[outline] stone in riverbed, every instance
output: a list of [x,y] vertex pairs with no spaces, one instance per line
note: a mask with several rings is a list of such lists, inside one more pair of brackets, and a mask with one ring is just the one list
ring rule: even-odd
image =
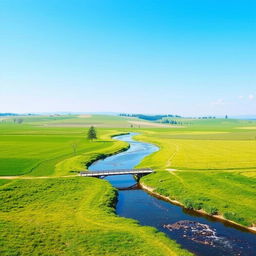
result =
[[162,227],[169,229],[171,231],[175,231],[179,233],[185,238],[193,241],[199,243],[207,245],[213,245],[215,241],[217,238],[216,234],[216,230],[211,228],[207,225],[195,221],[183,220],[172,224],[166,224]]

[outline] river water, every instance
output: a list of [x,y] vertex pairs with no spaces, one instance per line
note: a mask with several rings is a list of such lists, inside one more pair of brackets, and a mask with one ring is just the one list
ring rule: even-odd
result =
[[[136,182],[132,175],[119,175],[120,176],[105,177],[111,184],[119,189],[118,202],[116,208],[116,212],[119,216],[136,219],[142,225],[152,226],[165,233],[170,238],[177,241],[184,248],[199,256],[256,256],[256,235],[243,230],[238,229],[229,224],[225,224],[210,218],[201,216],[195,212],[189,211],[153,196],[136,186]],[[115,139],[130,143],[130,148],[126,151],[109,157],[103,160],[100,160],[92,164],[89,169],[91,171],[100,170],[123,169],[130,169],[135,167],[146,156],[158,150],[158,147],[152,144],[135,141],[131,138],[136,134],[132,133],[127,135],[116,136]],[[132,189],[123,189],[131,187],[135,185]]]

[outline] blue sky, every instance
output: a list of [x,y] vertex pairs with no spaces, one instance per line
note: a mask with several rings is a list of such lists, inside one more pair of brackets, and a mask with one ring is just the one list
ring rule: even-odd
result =
[[229,115],[256,114],[256,1],[252,0],[157,0],[131,0],[127,1],[105,0],[0,0],[0,112],[31,112],[70,111],[89,112],[106,111],[142,113],[169,113],[185,115]]

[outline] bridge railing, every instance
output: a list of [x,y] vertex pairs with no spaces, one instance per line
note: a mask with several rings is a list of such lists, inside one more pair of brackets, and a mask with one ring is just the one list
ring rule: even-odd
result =
[[122,175],[129,174],[143,174],[148,173],[148,174],[153,172],[153,170],[149,168],[144,168],[146,169],[128,169],[112,170],[94,171],[80,172],[80,175],[83,176],[106,176],[115,175],[119,175],[124,174]]

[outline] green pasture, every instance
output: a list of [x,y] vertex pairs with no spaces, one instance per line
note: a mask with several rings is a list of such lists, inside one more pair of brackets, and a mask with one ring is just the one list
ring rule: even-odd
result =
[[[201,119],[198,124],[199,128],[195,130],[195,127],[188,127],[185,129],[156,129],[146,130],[137,137],[138,139],[156,144],[160,147],[160,151],[146,158],[142,161],[141,166],[150,166],[156,169],[164,169],[171,168],[184,170],[185,169],[199,170],[248,169],[256,168],[256,129],[249,129],[255,127],[256,122],[248,121],[232,120],[228,121],[224,120],[205,120],[205,124],[200,126]],[[218,130],[215,126],[219,123]]]
[[144,227],[140,226],[133,220],[117,217],[115,214],[113,206],[116,196],[116,192],[107,181],[91,178],[87,178],[75,177],[73,178],[64,178],[21,180],[12,181],[4,185],[0,186],[0,255],[4,256],[17,255],[67,255],[71,256],[76,255],[137,256],[146,255],[158,256],[166,255],[170,256],[191,255],[190,253],[180,249],[176,243],[170,240],[164,235],[149,227]]
[[256,157],[256,136],[255,121],[225,120],[201,120],[193,122],[195,125],[182,130],[158,129],[146,130],[137,137],[138,139],[156,144],[161,150],[145,158],[139,165],[139,167],[149,167],[159,170],[154,174],[149,175],[141,179],[143,183],[154,188],[159,193],[181,202],[188,208],[198,209],[202,209],[208,213],[221,215],[228,219],[236,222],[245,226],[251,226],[256,224]]
[[226,169],[243,169],[256,168],[256,140],[244,140],[240,141],[236,140],[211,140],[203,139],[205,140],[181,139],[170,139],[164,138],[162,139],[145,136],[141,137],[145,140],[153,143],[159,146],[161,150],[153,155],[145,159],[142,163],[145,165],[151,166],[156,169],[167,168],[172,168],[184,170],[185,169],[203,170]]
[[102,115],[79,115],[77,116],[70,116],[66,119],[61,120],[57,119],[46,123],[46,125],[53,126],[63,126],[61,127],[70,126],[83,126],[88,127],[92,125],[96,127],[115,127],[113,128],[120,127],[129,127],[128,119],[123,117],[118,116]]
[[[247,177],[238,171],[227,171],[159,171],[153,174],[143,177],[142,182],[144,184],[154,188],[156,192],[169,197],[184,204],[186,208],[198,210],[203,210],[214,215],[221,215],[228,219],[245,226],[251,226],[256,223],[256,206],[255,202],[256,196],[256,179]],[[256,174],[256,169],[247,171]]]
[[[14,121],[18,119],[22,121],[19,125],[21,126],[28,125],[50,127],[87,127],[94,126],[98,128],[120,128],[141,127],[158,127],[159,124],[152,122],[133,117],[127,117],[115,115],[96,115],[84,114],[82,115],[47,115],[25,116],[19,116],[5,117],[0,120],[0,124],[15,124]],[[136,124],[137,121],[140,124]]]
[[32,176],[48,176],[53,175],[58,176],[71,174],[76,171],[84,170],[86,161],[87,163],[103,154],[110,154],[118,151],[127,145],[122,142],[113,141],[109,136],[120,133],[118,130],[98,129],[98,135],[99,139],[95,141],[90,141],[86,139],[87,128],[78,128],[48,127],[17,124],[15,125],[0,125],[0,175],[21,175],[26,174]]
[[[111,139],[111,135],[129,132],[138,132],[137,139],[158,145],[160,150],[144,159],[138,166],[155,168],[156,172],[143,178],[141,182],[152,187],[159,193],[182,202],[187,208],[203,210],[211,214],[218,214],[245,226],[255,225],[256,171],[256,121],[248,121],[218,119],[214,120],[187,120],[187,125],[180,128],[150,128],[131,126],[128,118],[105,116],[36,116],[24,117],[23,123],[14,123],[11,118],[0,122],[0,176],[19,176],[32,179],[0,180],[0,255],[144,255],[189,255],[186,251],[181,251],[175,243],[154,229],[146,227],[140,227],[135,221],[117,217],[112,206],[117,192],[106,181],[91,178],[65,177],[86,169],[87,165],[98,158],[115,153],[127,147],[126,143]],[[97,126],[98,139],[94,141],[87,141],[86,134],[90,125]],[[38,177],[44,175],[44,180]]]

